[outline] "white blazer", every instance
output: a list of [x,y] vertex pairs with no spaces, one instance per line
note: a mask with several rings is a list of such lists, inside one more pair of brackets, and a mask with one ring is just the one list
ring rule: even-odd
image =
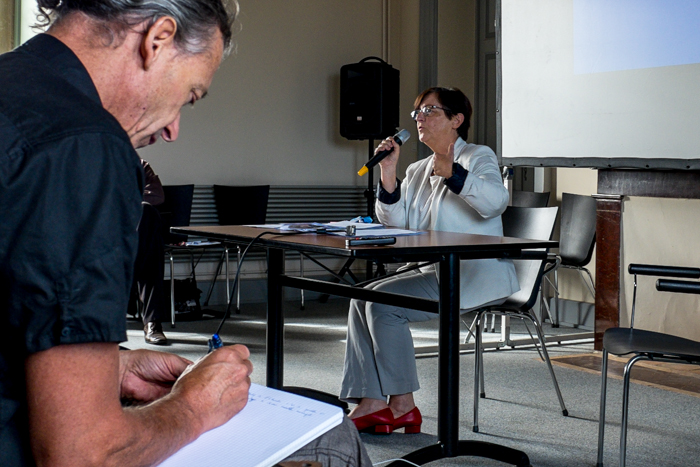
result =
[[[414,230],[431,230],[502,236],[503,232],[500,216],[506,208],[509,197],[508,192],[503,184],[496,156],[489,147],[466,143],[459,137],[454,146],[455,161],[469,171],[463,189],[457,196],[443,183],[445,178],[432,175],[434,154],[409,166],[401,186],[400,200],[393,204],[386,204],[377,200],[376,209],[379,221],[384,224]],[[512,262],[504,259],[461,260],[460,271],[461,285],[460,308],[469,309],[510,296],[520,289]],[[433,265],[422,269],[424,273],[437,273]]]

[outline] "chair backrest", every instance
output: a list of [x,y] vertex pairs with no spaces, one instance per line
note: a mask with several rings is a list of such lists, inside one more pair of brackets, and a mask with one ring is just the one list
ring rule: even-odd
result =
[[189,226],[190,222],[191,210],[193,201],[194,185],[167,185],[163,186],[164,194],[164,202],[156,207],[161,215],[163,226],[163,233],[165,244],[177,244],[187,240],[187,235],[175,234],[170,233],[170,227],[176,227]]
[[559,255],[562,260],[562,265],[576,266],[583,267],[590,262],[595,244],[596,218],[596,201],[590,196],[562,193],[562,203],[560,237]]
[[[502,215],[504,236],[540,240],[551,240],[558,212],[558,207],[548,207],[534,208],[509,206]],[[522,311],[529,310],[535,303],[545,264],[544,260],[514,260],[516,274],[521,290],[510,296],[499,308],[507,308]]]
[[518,207],[547,207],[549,202],[550,192],[544,192],[542,193],[518,190],[512,190],[511,206]]
[[234,225],[265,224],[270,187],[269,185],[247,186],[236,186],[214,185],[214,194],[217,213],[220,225]]

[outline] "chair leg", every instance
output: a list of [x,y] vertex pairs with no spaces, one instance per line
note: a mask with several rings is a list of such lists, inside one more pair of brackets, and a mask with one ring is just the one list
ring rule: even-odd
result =
[[236,281],[234,285],[236,288],[237,297],[236,300],[236,313],[239,314],[240,312],[240,291],[241,287],[240,280],[240,272],[241,254],[241,250],[240,246],[237,246],[237,270],[238,272],[236,277]]
[[170,276],[170,291],[171,313],[171,327],[174,328],[175,326],[175,314],[174,283],[175,285],[174,278],[174,258],[172,252],[169,252]]
[[[300,253],[300,276],[304,278],[304,257],[302,253]],[[305,303],[304,290],[300,288],[300,294],[301,302],[300,309],[303,310],[305,309]]]
[[554,299],[552,309],[553,309],[552,324],[552,328],[558,328],[560,319],[559,312],[559,291],[558,276],[558,272],[556,269],[554,272]]
[[461,321],[467,326],[467,330],[468,332],[466,338],[465,336],[464,344],[468,344],[471,337],[475,337],[475,326],[478,319],[478,313],[477,313],[474,318],[470,326],[463,320]]
[[484,314],[482,311],[477,311],[475,319],[475,362],[474,385],[473,432],[478,433],[479,430],[478,425],[478,411],[480,391],[481,381],[481,376],[483,374],[481,354],[482,348],[481,344],[482,334],[482,318]]
[[641,355],[637,355],[628,361],[628,362],[625,366],[623,376],[623,396],[622,415],[621,426],[620,449],[620,467],[625,467],[626,459],[626,442],[628,417],[629,395],[630,377],[632,366],[638,361],[642,359],[647,359]]
[[565,406],[564,402],[552,365],[546,348],[544,336],[541,326],[535,315],[530,312],[529,314],[525,314],[522,316],[526,317],[532,321],[537,333],[545,360],[547,364],[561,408],[563,416],[568,416],[568,411]]
[[605,422],[606,397],[607,373],[608,353],[606,349],[603,349],[601,371],[601,385],[600,408],[599,424],[598,445],[598,454],[596,467],[603,467],[604,440]]
[[[510,317],[505,314],[501,314],[501,336],[500,340],[503,346],[508,345],[511,343],[510,339],[510,332],[511,328],[510,323]],[[494,322],[495,320],[495,313],[494,315]]]

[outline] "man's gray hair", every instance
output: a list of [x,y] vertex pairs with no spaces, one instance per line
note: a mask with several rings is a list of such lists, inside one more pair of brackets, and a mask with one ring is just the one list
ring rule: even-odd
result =
[[107,31],[111,34],[110,41],[124,29],[146,22],[149,27],[162,17],[169,16],[175,19],[178,27],[175,38],[177,46],[186,53],[195,54],[206,51],[215,30],[220,30],[223,39],[225,54],[230,51],[232,42],[232,28],[238,12],[238,0],[38,0],[40,26],[46,26],[55,23],[72,13],[81,12],[94,19],[103,22]]

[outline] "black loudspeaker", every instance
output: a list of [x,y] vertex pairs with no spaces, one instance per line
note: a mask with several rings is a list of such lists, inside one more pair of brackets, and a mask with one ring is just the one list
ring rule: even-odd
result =
[[[399,71],[377,57],[367,57],[359,62],[342,66],[340,74],[340,134],[350,140],[381,139],[395,134],[399,123]],[[372,59],[377,61],[367,62]]]

